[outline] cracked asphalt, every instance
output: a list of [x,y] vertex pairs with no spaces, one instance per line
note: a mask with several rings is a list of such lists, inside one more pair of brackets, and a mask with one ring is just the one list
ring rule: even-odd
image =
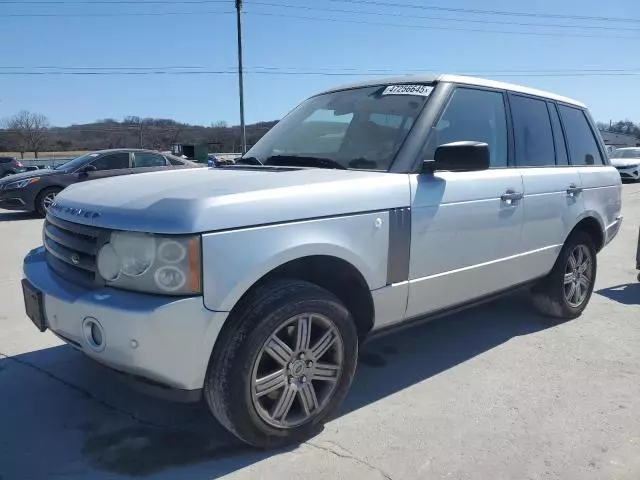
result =
[[534,314],[521,294],[379,339],[364,345],[354,385],[339,415],[316,437],[301,445],[273,452],[256,451],[239,443],[216,423],[204,405],[174,404],[133,393],[106,369],[64,345],[50,333],[40,334],[24,315],[20,285],[22,257],[40,242],[42,221],[30,215],[0,211],[0,479],[79,478],[114,479],[141,477],[157,479],[283,479],[474,479],[640,479],[640,283],[636,281],[635,251],[640,221],[640,185],[624,185],[624,225],[618,237],[600,255],[596,291],[583,317],[557,326]]

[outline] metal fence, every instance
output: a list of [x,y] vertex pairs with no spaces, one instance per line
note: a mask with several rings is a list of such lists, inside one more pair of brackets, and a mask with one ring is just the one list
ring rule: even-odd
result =
[[37,159],[33,158],[29,159],[23,159],[19,161],[26,167],[48,168],[54,168],[65,163],[76,157],[51,157],[53,158]]
[[[40,158],[27,158],[20,160],[23,165],[31,169],[34,167],[39,169],[46,168],[55,168],[75,158],[75,156],[64,157],[60,157],[52,156],[54,157]],[[241,153],[235,153],[226,152],[222,153],[213,153],[219,160],[232,160],[241,156]]]

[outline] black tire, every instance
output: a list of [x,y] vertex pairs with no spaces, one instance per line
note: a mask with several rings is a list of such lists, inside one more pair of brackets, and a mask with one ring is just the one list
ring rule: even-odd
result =
[[35,204],[35,208],[37,212],[40,216],[45,217],[47,213],[47,209],[45,205],[45,200],[50,194],[56,195],[62,190],[58,187],[50,187],[44,189],[36,195]]
[[[352,381],[356,366],[358,351],[358,338],[355,325],[348,310],[332,293],[306,281],[282,279],[273,281],[257,289],[226,322],[212,354],[204,386],[204,395],[213,414],[224,427],[244,442],[260,448],[271,448],[303,441],[317,433],[329,416],[337,410],[347,393]],[[343,353],[343,368],[332,394],[323,408],[301,425],[289,428],[278,428],[264,421],[253,404],[251,381],[254,364],[266,341],[288,319],[304,313],[316,313],[330,319],[342,337]]]
[[[551,272],[537,286],[532,289],[532,299],[534,307],[541,313],[549,317],[561,320],[571,320],[580,316],[588,304],[595,284],[597,269],[597,259],[595,245],[590,235],[583,231],[576,231],[566,241]],[[589,253],[591,262],[590,280],[586,295],[579,305],[571,305],[565,294],[565,273],[570,257],[578,246],[584,246]]]

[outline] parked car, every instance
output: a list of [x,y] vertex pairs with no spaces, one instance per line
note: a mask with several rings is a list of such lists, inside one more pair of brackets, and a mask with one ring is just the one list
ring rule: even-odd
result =
[[43,232],[44,246],[29,253],[23,264],[27,316],[42,332],[48,329],[92,358],[119,372],[140,388],[168,398],[192,401],[204,396],[213,414],[227,429],[249,444],[267,448],[307,438],[341,405],[354,376],[360,342],[372,335],[477,304],[518,288],[528,288],[537,309],[556,321],[577,318],[589,303],[596,277],[597,253],[615,237],[621,225],[621,179],[604,154],[604,146],[585,105],[577,101],[525,87],[473,78],[446,75],[403,77],[369,81],[328,90],[305,101],[284,118],[235,165],[173,175],[163,173],[97,181],[61,192],[49,210]]
[[44,216],[58,193],[70,185],[77,183],[103,178],[162,170],[170,170],[178,168],[189,168],[202,167],[202,165],[170,155],[163,155],[152,150],[134,149],[99,150],[76,158],[53,169],[37,169],[15,175],[0,181],[0,208],[11,210],[35,211]]
[[610,156],[611,164],[617,169],[620,174],[622,179],[637,181],[640,181],[640,147],[629,147],[627,148],[620,148],[615,150]]
[[22,163],[13,157],[0,156],[0,179],[24,171]]

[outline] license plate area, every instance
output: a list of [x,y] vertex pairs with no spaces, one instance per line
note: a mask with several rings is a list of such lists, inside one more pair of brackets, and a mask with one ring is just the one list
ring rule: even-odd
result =
[[38,329],[42,332],[47,331],[47,324],[44,306],[43,296],[42,292],[35,287],[27,280],[23,278],[22,283],[23,295],[24,299],[26,314]]

